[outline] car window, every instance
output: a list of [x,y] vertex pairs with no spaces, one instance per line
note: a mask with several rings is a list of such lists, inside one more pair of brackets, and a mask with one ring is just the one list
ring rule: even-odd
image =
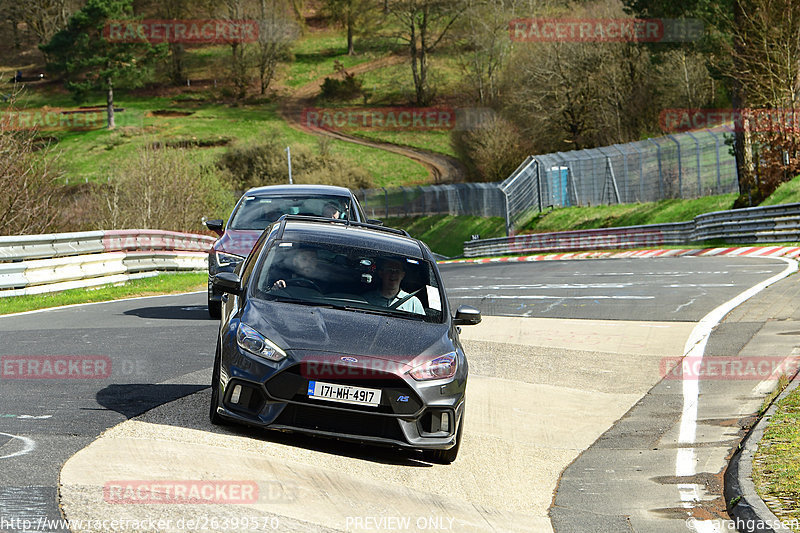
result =
[[285,214],[339,218],[344,219],[348,209],[349,197],[333,196],[279,196],[271,197],[245,196],[239,204],[231,219],[228,228],[239,230],[262,230]]
[[366,312],[432,322],[442,322],[446,304],[432,263],[422,259],[385,253],[370,249],[313,243],[278,241],[271,246],[265,258],[257,268],[254,297],[270,300],[277,300],[306,305],[326,305],[356,312]]

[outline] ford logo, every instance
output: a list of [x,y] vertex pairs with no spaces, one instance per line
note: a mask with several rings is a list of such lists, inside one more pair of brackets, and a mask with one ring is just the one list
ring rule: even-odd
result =
[[340,360],[344,362],[353,363],[357,363],[358,361],[358,359],[354,357],[341,357]]

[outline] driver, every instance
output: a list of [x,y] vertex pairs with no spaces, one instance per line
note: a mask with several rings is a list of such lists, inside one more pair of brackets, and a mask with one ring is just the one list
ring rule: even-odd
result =
[[422,303],[418,298],[404,291],[399,287],[406,274],[404,264],[400,261],[392,259],[388,259],[380,262],[378,267],[377,274],[381,282],[380,287],[375,290],[368,292],[364,295],[368,302],[377,306],[391,307],[395,306],[396,309],[407,311],[412,313],[424,315],[425,313]]
[[[291,262],[294,271],[289,280],[302,280],[312,282],[316,287],[321,289],[321,282],[319,279],[320,269],[319,260],[315,250],[307,248],[300,248],[293,254]],[[273,284],[272,288],[282,289],[286,288],[288,282],[284,279],[279,279]],[[303,285],[302,281],[297,284]]]

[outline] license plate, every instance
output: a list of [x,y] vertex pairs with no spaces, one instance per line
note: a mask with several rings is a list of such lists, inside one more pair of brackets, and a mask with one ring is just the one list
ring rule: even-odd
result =
[[316,381],[309,381],[308,388],[308,397],[312,399],[325,400],[344,403],[363,405],[376,406],[380,405],[381,390],[334,384]]

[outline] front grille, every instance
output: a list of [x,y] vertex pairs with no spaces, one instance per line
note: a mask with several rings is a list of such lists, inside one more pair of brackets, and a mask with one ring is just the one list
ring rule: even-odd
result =
[[289,404],[272,424],[287,426],[302,429],[314,430],[358,436],[383,438],[405,442],[406,440],[399,426],[398,420],[392,417],[378,416],[349,411],[334,410],[295,404]]
[[[335,373],[329,373],[321,376],[307,375],[299,364],[286,369],[273,377],[265,385],[267,390],[274,399],[281,401],[289,401],[317,405],[323,404],[344,409],[374,413],[402,415],[410,415],[418,412],[422,407],[422,401],[412,388],[402,379],[393,374],[388,373],[372,372],[369,377],[337,377]],[[363,406],[355,404],[346,404],[316,399],[309,399],[307,393],[309,380],[316,380],[329,383],[382,390],[381,401],[378,406]]]

